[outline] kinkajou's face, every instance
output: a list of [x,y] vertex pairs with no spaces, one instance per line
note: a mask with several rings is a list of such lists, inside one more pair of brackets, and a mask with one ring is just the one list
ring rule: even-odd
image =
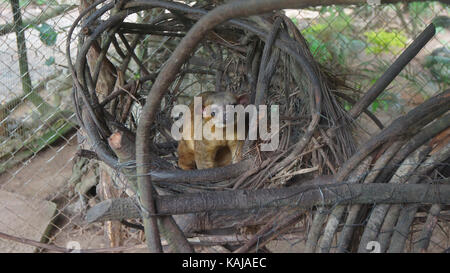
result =
[[179,111],[180,112],[176,111],[172,111],[171,113],[171,117],[173,121],[177,121],[183,117],[183,112]]
[[236,112],[235,106],[240,104],[244,106],[248,104],[248,95],[235,96],[234,94],[227,92],[213,94],[208,100],[209,104],[204,107],[203,113],[203,117],[206,121],[211,119],[216,127],[221,128],[232,125],[237,121],[235,116]]
[[[212,120],[212,121],[216,127],[221,128],[225,127],[228,125],[233,125],[235,121],[233,117],[235,112],[226,105],[222,104],[211,104],[213,105],[209,105],[204,109],[203,114],[203,118],[204,118],[208,120]],[[232,104],[228,106],[232,106],[236,104]]]

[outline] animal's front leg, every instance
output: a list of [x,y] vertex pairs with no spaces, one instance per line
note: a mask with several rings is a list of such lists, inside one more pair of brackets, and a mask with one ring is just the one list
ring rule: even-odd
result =
[[217,148],[212,145],[208,145],[208,142],[204,141],[196,141],[195,144],[195,159],[198,170],[199,169],[213,168],[216,167],[215,157],[216,157]]
[[179,167],[185,170],[189,170],[194,169],[196,168],[195,157],[194,151],[189,148],[189,147],[184,140],[183,140],[179,142],[178,149],[179,160],[178,163]]

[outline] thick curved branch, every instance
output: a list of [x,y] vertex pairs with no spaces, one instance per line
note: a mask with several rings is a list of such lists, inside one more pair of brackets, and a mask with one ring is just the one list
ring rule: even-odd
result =
[[[154,202],[152,181],[150,176],[144,176],[151,171],[151,166],[147,165],[152,159],[152,152],[146,143],[150,138],[150,130],[155,118],[157,109],[160,107],[160,101],[170,85],[175,79],[181,67],[186,61],[207,32],[219,24],[234,17],[247,16],[270,11],[274,9],[284,7],[297,1],[288,0],[280,1],[270,0],[258,1],[253,0],[244,2],[233,2],[219,7],[213,10],[203,17],[193,26],[182,40],[158,75],[153,85],[143,109],[137,130],[136,141],[136,154],[138,185],[142,205],[151,215],[156,213]],[[146,216],[143,218],[147,243],[150,250],[154,252],[161,252],[161,246],[156,218]]]
[[428,141],[443,131],[450,127],[450,114],[446,114],[446,115],[440,118],[429,125],[422,130],[408,141],[402,148],[382,170],[378,177],[376,178],[375,183],[384,183],[388,179],[403,160],[410,154],[415,150]]
[[247,159],[239,162],[235,164],[227,165],[227,166],[208,169],[194,170],[187,171],[183,170],[153,170],[148,173],[153,181],[158,182],[181,183],[179,182],[192,183],[217,182],[238,177],[240,175],[244,172],[253,169],[258,168],[257,163],[254,162],[254,160]]
[[388,127],[383,130],[376,136],[372,138],[347,161],[341,168],[336,178],[337,181],[343,181],[345,178],[359,162],[381,145],[389,140],[394,140],[401,136],[414,133],[429,122],[446,112],[450,109],[450,88],[442,93],[429,99],[403,116],[397,119]]
[[[296,208],[309,209],[319,205],[350,204],[371,204],[378,203],[397,204],[401,203],[408,204],[429,204],[433,203],[446,205],[450,204],[450,185],[414,184],[352,184],[341,183],[316,186],[296,186],[278,189],[244,190],[207,192],[178,195],[157,196],[155,201],[158,215],[166,215],[196,213],[211,211],[245,210],[269,208]],[[134,199],[129,198],[123,199],[113,199],[100,203],[88,211],[86,219],[91,222],[97,220],[99,216],[112,211],[120,211],[122,219],[129,219],[137,216]]]

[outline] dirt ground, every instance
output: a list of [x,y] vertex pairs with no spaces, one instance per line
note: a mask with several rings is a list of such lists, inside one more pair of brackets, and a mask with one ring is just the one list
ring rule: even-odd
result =
[[73,135],[61,140],[28,159],[24,162],[8,170],[0,176],[0,185],[1,189],[27,196],[27,197],[36,199],[51,200],[57,195],[66,184],[67,180],[72,174],[73,159],[77,150],[77,143],[76,136]]

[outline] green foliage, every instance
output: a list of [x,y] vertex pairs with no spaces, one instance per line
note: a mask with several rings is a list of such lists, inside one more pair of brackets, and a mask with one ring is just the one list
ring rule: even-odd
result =
[[22,8],[28,6],[31,2],[31,0],[19,0],[19,7]]
[[43,135],[26,143],[27,148],[36,152],[40,151],[42,149],[46,146],[54,142],[74,127],[75,125],[69,122],[68,122],[64,119],[58,119],[55,123],[50,126],[46,131],[44,131]]
[[[19,0],[19,4],[20,8],[22,8],[26,7],[31,4],[40,5],[58,5],[58,4],[57,0]],[[9,3],[9,0],[0,0],[0,4],[4,2]]]
[[370,108],[371,112],[375,113],[378,109],[381,109],[386,112],[388,111],[390,107],[399,105],[399,101],[397,97],[387,91],[384,91],[380,96],[375,99]]
[[345,101],[343,102],[344,108],[346,111],[350,111],[350,110],[352,106],[349,102]]
[[332,56],[330,52],[327,47],[327,42],[319,38],[321,33],[322,33],[326,30],[327,26],[326,24],[315,24],[303,30],[302,33],[309,45],[311,53],[317,58],[319,62],[324,63],[331,60]]
[[309,26],[301,31],[307,41],[313,56],[322,64],[333,62],[345,67],[349,59],[363,50],[366,46],[364,42],[355,37],[356,32],[353,32],[352,19],[349,15],[344,12],[344,7],[338,6],[328,6],[319,8],[319,12],[321,15],[321,19],[316,23]]
[[438,16],[433,19],[433,24],[435,25],[436,29],[436,33],[438,33],[442,31],[443,29],[447,29],[450,28],[450,18],[446,16]]
[[371,110],[372,112],[376,112],[380,106],[381,105],[383,106],[383,110],[388,112],[389,104],[386,100],[382,100],[376,99],[375,100],[372,104],[371,106]]
[[296,18],[291,18],[292,22],[296,25],[298,25],[298,19]]
[[47,23],[43,23],[39,26],[32,26],[39,31],[39,36],[41,41],[46,45],[51,46],[55,44],[56,43],[57,35],[58,35],[56,31],[49,25]]
[[47,60],[46,58],[45,65],[49,66],[55,63],[55,58],[53,56],[49,57]]
[[[446,15],[436,17],[435,9],[450,9],[446,7],[442,7],[436,2],[415,2],[413,3],[398,3],[394,5],[385,5],[381,7],[372,7],[368,6],[355,8],[348,6],[343,7],[337,6],[328,6],[311,9],[320,13],[317,19],[312,19],[311,25],[301,31],[306,40],[315,59],[326,66],[335,69],[350,67],[355,70],[348,73],[362,74],[366,77],[359,77],[351,86],[358,90],[364,90],[373,84],[376,80],[387,68],[391,64],[389,55],[373,57],[378,54],[387,53],[397,56],[407,45],[409,39],[414,38],[432,18],[438,31],[447,28],[450,24],[450,19]],[[446,53],[441,52],[427,57],[425,65],[437,81],[448,85],[450,80],[449,71],[450,63],[448,47]],[[423,73],[417,74],[418,68],[408,74],[406,69],[398,76],[407,82],[405,88],[410,92],[418,92],[425,98],[428,94],[424,87],[431,79],[429,73]],[[375,100],[368,110],[375,112],[380,110],[387,111],[393,108],[401,108],[401,99],[395,95],[399,87],[394,85],[392,92],[386,91]],[[377,16],[377,12],[391,14],[394,8],[398,16],[403,15],[401,20],[389,22],[382,21],[385,17]],[[374,18],[370,26],[379,25],[380,29],[365,29],[364,25],[360,25],[361,18]],[[344,108],[348,110],[352,106],[344,102]],[[294,23],[298,24],[297,19],[292,19]]]
[[425,65],[430,71],[437,81],[449,85],[450,83],[450,49],[447,47],[442,47],[436,49],[429,55],[425,58]]
[[[24,7],[25,7],[33,3],[33,4],[40,5],[58,5],[58,2],[55,0],[19,0],[19,4],[21,8]],[[8,2],[10,0],[3,0],[4,2]]]
[[407,38],[403,32],[404,31],[392,30],[391,32],[381,29],[374,31],[368,31],[364,32],[365,37],[366,35],[367,43],[370,45],[366,48],[366,52],[369,53],[378,54],[384,52],[389,52],[397,55],[400,51],[402,49],[406,46]]
[[352,54],[357,54],[363,50],[366,46],[364,42],[358,39],[353,38],[351,33],[351,28],[349,25],[349,19],[347,15],[341,15],[335,16],[332,19],[328,18],[326,23],[320,23],[314,24],[309,27],[301,31],[307,41],[313,56],[322,64],[333,61],[343,66],[344,66]]
[[419,16],[427,16],[431,14],[432,14],[432,6],[433,8],[435,3],[429,2],[411,2],[413,3],[409,3],[408,7],[411,17],[415,19],[419,18]]

